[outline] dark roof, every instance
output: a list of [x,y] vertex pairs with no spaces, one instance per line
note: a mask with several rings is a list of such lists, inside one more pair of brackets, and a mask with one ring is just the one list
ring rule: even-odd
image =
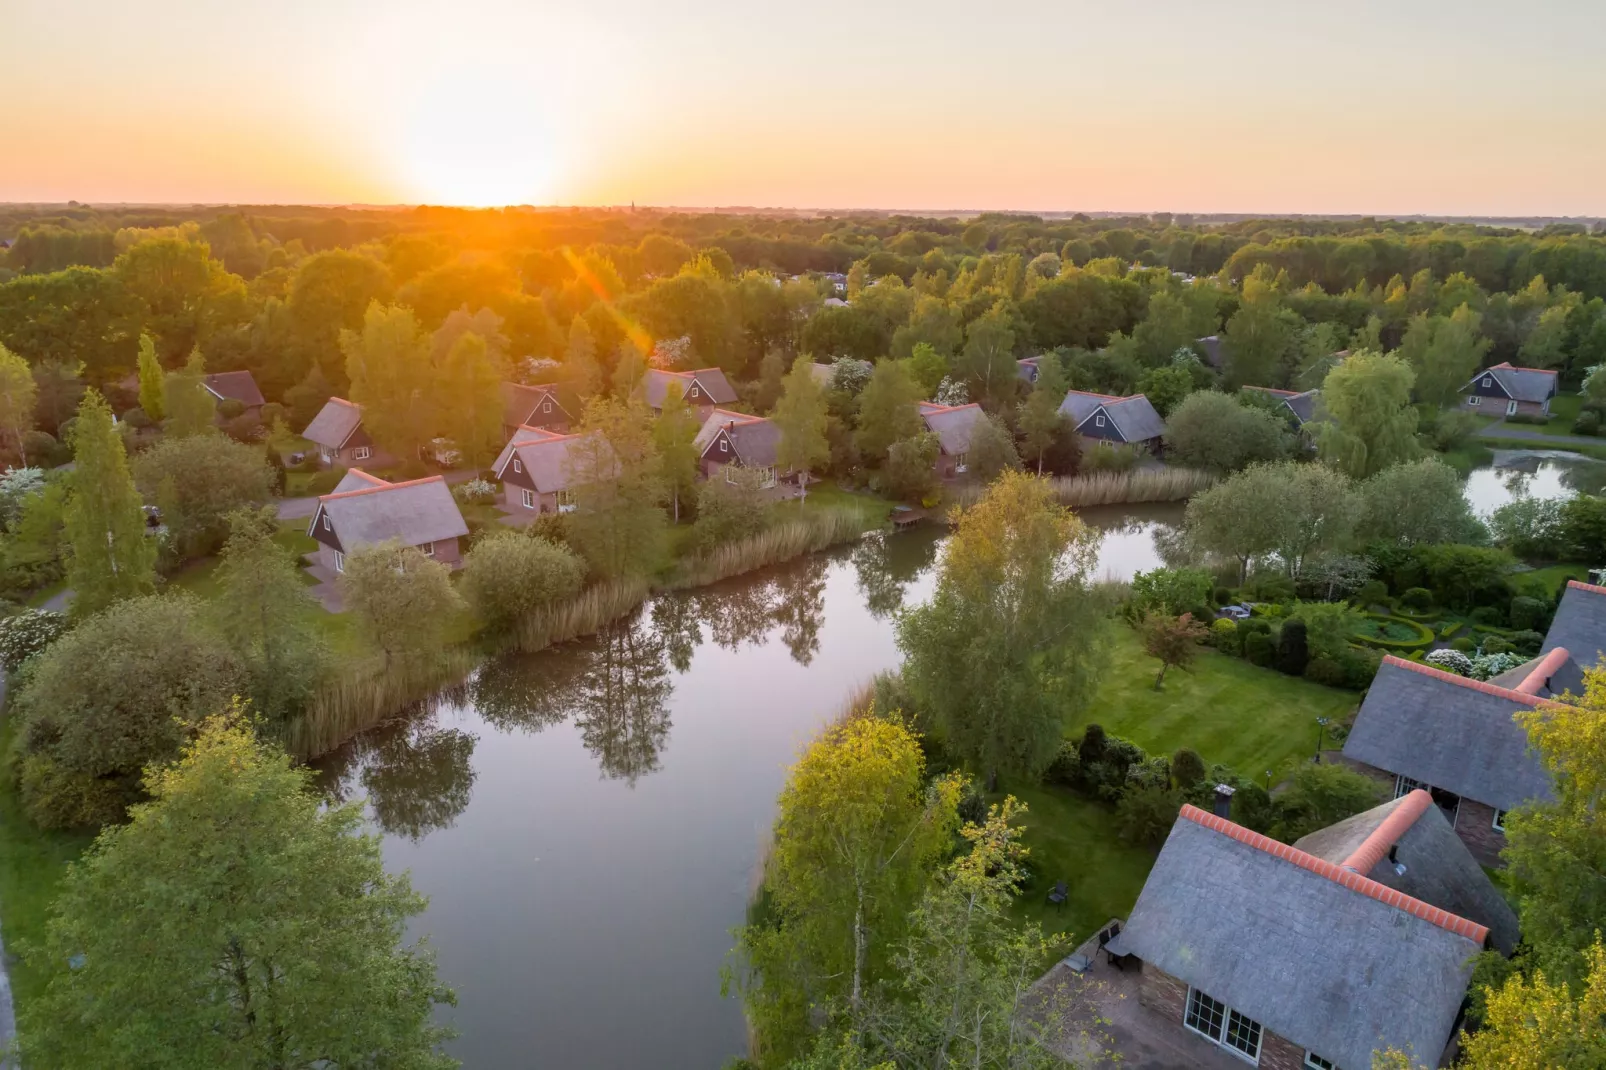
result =
[[578,399],[572,389],[560,384],[526,385],[503,381],[502,386],[504,402],[504,426],[517,427],[527,424],[532,416],[536,415],[543,402],[550,400],[560,408],[571,421],[578,417]]
[[977,402],[958,406],[947,406],[929,402],[922,402],[919,407],[922,418],[928,430],[936,434],[941,442],[942,451],[951,456],[957,456],[969,450],[973,433],[978,423],[987,417]]
[[340,449],[360,425],[362,416],[360,406],[339,397],[331,397],[302,433],[302,437],[319,445],[334,449]]
[[1196,345],[1203,350],[1205,361],[1213,368],[1220,369],[1223,363],[1222,342],[1219,336],[1213,335],[1196,339]]
[[[574,474],[571,455],[574,448],[587,440],[587,434],[560,434],[536,428],[519,427],[492,465],[493,473],[498,480],[504,479],[504,469],[516,455],[538,493],[553,493],[571,488]],[[600,438],[600,432],[592,431],[589,435]]]
[[1542,403],[1557,393],[1558,372],[1552,370],[1536,369],[1513,366],[1508,361],[1482,370],[1462,387],[1462,391],[1470,390],[1482,377],[1491,376],[1508,397],[1518,401]]
[[1017,359],[1017,374],[1019,378],[1029,383],[1035,382],[1039,372],[1039,355],[1030,357]]
[[[1492,943],[1508,956],[1518,940],[1518,920],[1506,899],[1495,887],[1444,814],[1426,791],[1418,790],[1299,839],[1294,846],[1320,858],[1351,869],[1381,884],[1489,928]],[[1396,869],[1395,861],[1406,868],[1403,874]]]
[[393,540],[409,547],[468,535],[468,528],[443,477],[435,476],[399,483],[390,483],[353,468],[339,486],[349,488],[321,496],[308,530],[309,534],[318,526],[321,516],[328,517],[344,551],[349,553],[361,547]]
[[1579,696],[1583,691],[1583,668],[1597,666],[1606,650],[1606,588],[1573,580],[1567,584],[1541,649],[1542,654],[1557,648],[1565,648],[1570,654],[1570,665],[1561,666],[1551,680],[1555,692],[1569,691]]
[[694,441],[699,448],[699,456],[704,456],[722,431],[730,441],[738,461],[742,466],[758,468],[776,465],[781,434],[779,426],[769,419],[715,408],[708,416]]
[[1310,422],[1315,413],[1320,393],[1319,389],[1298,392],[1268,387],[1246,385],[1241,389],[1257,391],[1277,397],[1293,414],[1300,425]]
[[1427,666],[1386,655],[1361,706],[1342,750],[1345,757],[1501,809],[1511,809],[1528,800],[1552,798],[1550,779],[1538,757],[1529,750],[1527,735],[1514,716],[1544,701],[1532,694],[1462,677]]
[[[670,383],[680,383],[684,395],[689,392],[694,381],[700,386],[708,401],[714,404],[729,404],[738,401],[738,396],[720,368],[706,368],[687,371],[668,371],[661,369],[648,369],[643,380],[644,397],[649,406],[660,410]],[[697,398],[694,403],[701,403],[704,398]]]
[[1136,443],[1163,436],[1165,425],[1144,394],[1120,397],[1073,390],[1068,392],[1059,409],[1061,413],[1070,418],[1077,430],[1101,410],[1110,419],[1126,443]]
[[1471,958],[1484,947],[1487,928],[1400,893],[1334,863],[1260,835],[1192,806],[1183,806],[1122,933],[1127,950],[1261,1023],[1267,1028],[1349,1070],[1370,1068],[1374,1049],[1396,1046],[1435,1066],[1456,1023],[1472,969]]
[[221,400],[237,400],[247,407],[258,407],[266,403],[250,371],[241,370],[205,374],[203,381],[205,387]]

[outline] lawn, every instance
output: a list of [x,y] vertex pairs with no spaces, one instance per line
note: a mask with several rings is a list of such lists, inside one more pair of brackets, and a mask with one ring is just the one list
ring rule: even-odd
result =
[[[42,992],[42,977],[17,959],[21,944],[42,941],[50,905],[68,862],[77,859],[94,837],[87,833],[58,833],[39,831],[22,813],[20,801],[9,778],[0,776],[0,924],[3,928],[15,1001],[20,1005]],[[9,754],[16,727],[12,715],[0,713],[0,754]]]
[[1213,651],[1201,652],[1190,672],[1168,671],[1163,692],[1152,689],[1158,663],[1142,652],[1136,633],[1119,624],[1106,679],[1087,717],[1067,726],[1067,735],[1078,734],[1087,722],[1098,722],[1109,732],[1132,740],[1149,751],[1167,755],[1184,746],[1196,750],[1207,763],[1221,762],[1252,779],[1308,759],[1317,745],[1317,717],[1344,718],[1359,702],[1355,693],[1320,686]]
[[[802,509],[822,511],[845,507],[857,509],[864,516],[866,525],[877,526],[884,524],[892,511],[893,503],[886,499],[867,493],[849,491],[839,487],[833,480],[825,480],[817,483],[810,483]],[[782,503],[777,506],[781,516],[786,515],[786,510],[800,507],[795,503]]]
[[1548,600],[1558,596],[1568,580],[1574,579],[1589,583],[1589,566],[1585,564],[1557,564],[1511,575],[1511,583],[1517,590]]
[[[1034,879],[1013,906],[1016,917],[1038,921],[1046,933],[1072,933],[1077,944],[1111,918],[1127,916],[1157,855],[1151,849],[1126,845],[1114,833],[1112,811],[1060,788],[1032,785],[1008,790],[1028,806],[1022,842],[1027,846]],[[1049,907],[1045,898],[1058,880],[1067,882],[1068,900],[1063,908]]]

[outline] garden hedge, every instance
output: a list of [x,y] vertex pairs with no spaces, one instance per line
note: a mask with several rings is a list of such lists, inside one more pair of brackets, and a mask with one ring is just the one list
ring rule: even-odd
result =
[[1356,642],[1373,648],[1401,654],[1407,654],[1414,651],[1424,651],[1436,641],[1435,632],[1421,623],[1404,616],[1370,613],[1364,613],[1365,619],[1383,624],[1395,624],[1412,631],[1416,637],[1411,639],[1392,639],[1379,636],[1372,636],[1357,632],[1354,637]]

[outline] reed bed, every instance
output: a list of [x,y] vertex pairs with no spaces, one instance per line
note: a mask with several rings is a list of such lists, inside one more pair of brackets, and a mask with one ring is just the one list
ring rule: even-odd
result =
[[524,652],[538,651],[554,644],[594,634],[638,608],[652,591],[645,579],[609,581],[592,585],[567,602],[533,614],[520,621],[511,637],[512,647]]
[[359,733],[422,705],[433,705],[447,700],[446,688],[464,677],[478,665],[479,656],[468,648],[448,647],[431,658],[411,657],[394,661],[387,667],[382,656],[351,662],[319,689],[304,712],[285,725],[285,748],[299,759],[311,759],[332,750]]
[[[1105,471],[1069,477],[1056,477],[1049,480],[1059,502],[1070,507],[1081,507],[1183,501],[1209,488],[1218,478],[1212,473],[1196,469],[1167,467],[1140,469],[1121,472]],[[973,483],[954,489],[947,504],[966,508],[979,500],[986,490],[984,485]]]
[[684,563],[679,576],[671,586],[677,588],[702,586],[821,550],[832,545],[858,538],[865,530],[864,516],[857,509],[835,508],[788,518],[751,537],[727,544]]

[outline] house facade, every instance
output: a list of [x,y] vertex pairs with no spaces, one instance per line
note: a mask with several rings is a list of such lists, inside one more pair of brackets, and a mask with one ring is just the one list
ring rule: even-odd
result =
[[977,425],[987,417],[977,402],[952,407],[931,402],[920,402],[919,411],[927,431],[936,434],[942,447],[935,465],[939,477],[946,480],[956,478],[967,473],[972,434]]
[[580,412],[579,398],[569,388],[556,384],[527,385],[504,381],[502,387],[504,402],[503,433],[511,438],[522,428],[537,428],[563,433],[579,422]]
[[777,486],[780,474],[777,463],[780,429],[769,419],[715,408],[708,414],[694,441],[699,453],[699,472],[704,479],[723,478],[733,482],[738,467],[758,472],[760,486],[767,489]]
[[1550,777],[1528,744],[1528,736],[1516,717],[1542,704],[1571,658],[1563,648],[1558,648],[1492,681],[1477,681],[1393,656],[1385,656],[1343,746],[1344,761],[1381,782],[1398,797],[1418,789],[1427,791],[1480,864],[1498,867],[1506,812],[1526,802],[1553,798]]
[[392,541],[419,549],[424,555],[455,568],[461,563],[460,541],[469,531],[449,487],[440,475],[394,484],[353,467],[330,494],[320,496],[306,533],[318,543],[317,562],[333,573],[344,573],[346,556],[362,548]]
[[513,515],[570,512],[575,506],[576,448],[589,441],[596,441],[601,437],[595,432],[584,434],[562,434],[542,428],[525,426],[518,429],[493,464],[493,475],[501,482],[504,507]]
[[1442,1065],[1456,1033],[1475,955],[1487,947],[1509,947],[1516,941],[1516,918],[1425,793],[1419,791],[1311,835],[1290,847],[1193,805],[1183,807],[1121,933],[1108,949],[1135,962],[1141,974],[1137,1000],[1143,1011],[1246,1062],[1282,1070],[1371,1070],[1373,1051],[1395,1046],[1429,1067]]
[[318,454],[323,464],[346,466],[365,464],[371,467],[383,467],[395,463],[395,458],[376,446],[363,427],[360,406],[341,398],[331,397],[301,435],[318,447]]
[[1507,361],[1484,370],[1461,387],[1462,407],[1472,411],[1498,416],[1526,415],[1544,416],[1549,414],[1549,401],[1558,393],[1558,375],[1556,371],[1513,366]]
[[1120,397],[1073,390],[1068,392],[1059,410],[1072,424],[1079,435],[1096,444],[1145,446],[1158,456],[1162,448],[1165,425],[1144,394]]
[[664,400],[672,386],[678,387],[687,404],[693,408],[706,410],[717,406],[734,404],[739,397],[720,368],[707,368],[688,371],[670,371],[649,367],[642,382],[643,397],[655,413],[662,411]]

